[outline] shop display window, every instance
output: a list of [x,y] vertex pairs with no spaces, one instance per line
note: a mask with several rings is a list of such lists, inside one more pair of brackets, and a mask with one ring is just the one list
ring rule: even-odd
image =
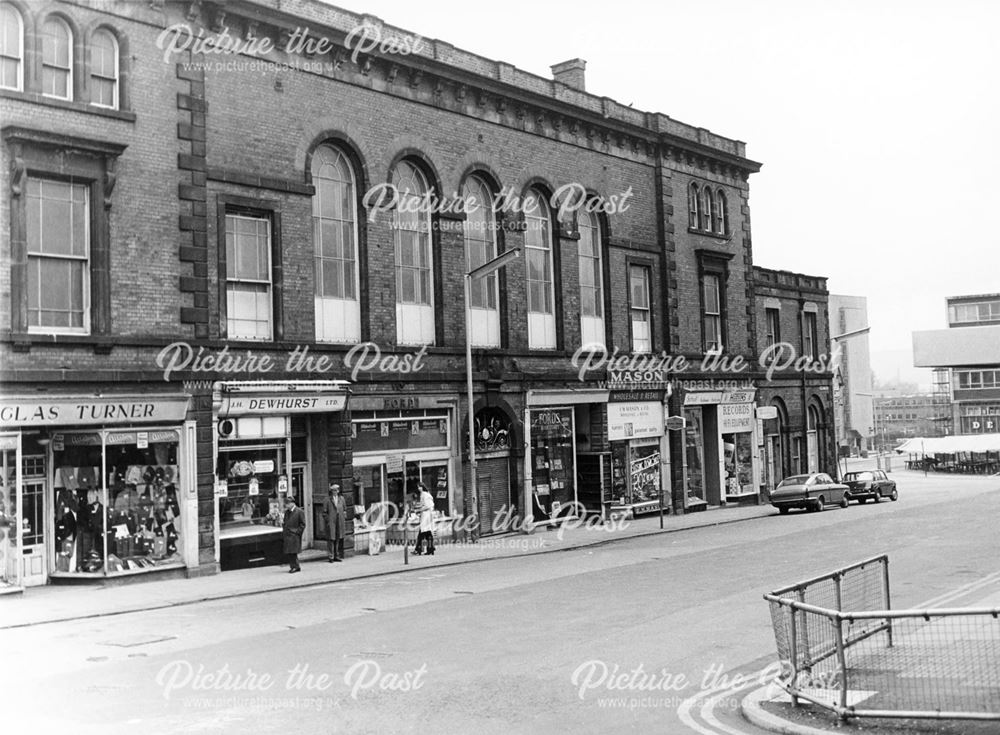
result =
[[181,562],[182,523],[178,466],[179,432],[172,430],[60,433],[53,438],[53,473],[55,548],[55,572],[71,574],[111,574],[145,570]]
[[[18,470],[16,438],[3,437],[4,448],[0,457],[0,587],[15,586],[19,585],[19,569],[18,560],[20,556],[18,525],[17,490]],[[12,448],[7,448],[7,443],[14,444]]]
[[658,500],[660,493],[660,460],[659,439],[654,440],[634,441],[630,442],[629,457],[630,503],[635,504]]
[[704,439],[702,423],[702,408],[685,408],[684,412],[685,422],[685,445],[687,472],[687,494],[689,500],[704,501],[705,497],[704,448],[703,443]]
[[731,434],[723,434],[724,462],[726,477],[725,491],[727,495],[734,495],[751,494],[755,492],[753,481],[753,436],[751,431]]
[[531,454],[532,470],[533,514],[534,520],[546,520],[566,515],[564,508],[569,507],[572,513],[576,499],[575,466],[575,439],[573,409],[543,409],[531,411]]
[[288,485],[285,444],[251,444],[238,442],[220,442],[218,459],[217,478],[220,482],[217,497],[219,512],[220,533],[222,537],[251,534],[281,528],[288,491]]

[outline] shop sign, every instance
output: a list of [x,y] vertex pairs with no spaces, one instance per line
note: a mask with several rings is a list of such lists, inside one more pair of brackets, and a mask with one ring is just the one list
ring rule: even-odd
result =
[[288,480],[286,476],[281,476],[278,480],[277,487],[278,493],[288,493]]
[[568,409],[542,409],[531,412],[531,425],[533,431],[538,431],[543,434],[553,436],[572,436],[572,411]]
[[776,419],[778,416],[778,409],[774,406],[758,406],[756,413],[759,420],[767,420]]
[[216,482],[216,495],[219,497],[228,497],[228,482],[224,479],[218,479]]
[[137,449],[147,449],[149,445],[149,432],[138,432],[136,441]]
[[725,403],[753,403],[755,392],[754,388],[744,390],[712,391],[705,391],[689,392],[685,395],[684,402],[684,406],[697,405],[707,405]]
[[607,410],[608,416],[608,437],[610,441],[618,441],[628,439],[662,436],[664,427],[663,406],[661,402],[644,402],[642,403],[624,403],[608,404]]
[[402,454],[391,454],[386,457],[386,470],[387,474],[397,474],[403,472],[404,458]]
[[614,390],[609,393],[608,402],[639,402],[662,401],[664,394],[664,390]]
[[274,460],[258,460],[253,462],[253,470],[255,474],[268,474],[274,471]]
[[219,411],[219,417],[238,415],[264,415],[343,411],[346,405],[347,395],[342,393],[291,394],[285,395],[257,394],[228,394],[224,396]]
[[185,420],[189,396],[140,396],[96,397],[37,398],[0,398],[0,428],[63,425],[98,425],[127,424],[141,422],[179,422]]
[[754,424],[754,406],[750,403],[726,403],[720,405],[719,414],[719,433],[739,433],[752,431]]
[[389,410],[430,409],[442,409],[442,402],[443,396],[386,396],[354,395],[351,399],[352,410],[372,411]]

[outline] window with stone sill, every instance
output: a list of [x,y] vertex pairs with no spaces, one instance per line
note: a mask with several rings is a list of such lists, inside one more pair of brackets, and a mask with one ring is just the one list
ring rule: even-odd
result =
[[113,109],[119,109],[119,50],[117,39],[107,29],[100,29],[94,33],[91,40],[90,49],[91,100],[95,106]]

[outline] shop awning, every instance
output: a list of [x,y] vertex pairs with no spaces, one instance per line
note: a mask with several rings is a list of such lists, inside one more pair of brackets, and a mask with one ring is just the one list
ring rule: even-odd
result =
[[896,453],[903,454],[911,453],[924,455],[945,454],[953,454],[963,452],[983,453],[988,452],[1000,452],[1000,432],[990,434],[979,434],[909,439],[895,449]]

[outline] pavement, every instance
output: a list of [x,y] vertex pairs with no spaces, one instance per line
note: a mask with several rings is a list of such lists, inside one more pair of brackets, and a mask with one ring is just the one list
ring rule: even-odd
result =
[[[861,644],[862,652],[850,655],[848,705],[864,709],[902,712],[951,710],[993,714],[994,720],[968,720],[956,718],[853,718],[841,724],[834,712],[804,700],[793,706],[790,695],[775,683],[753,689],[740,700],[742,717],[761,729],[785,735],[824,735],[856,732],[868,735],[994,735],[1000,731],[1000,646],[1000,570],[971,585],[968,592],[962,592],[922,609],[946,608],[987,609],[993,614],[963,619],[940,617],[928,622],[899,620],[894,648],[888,649],[873,639]],[[813,696],[832,703],[839,699],[840,688],[812,689]],[[953,604],[961,598],[963,605]]]
[[769,505],[721,507],[682,515],[664,515],[662,530],[659,515],[599,525],[598,520],[570,522],[559,528],[538,527],[530,533],[516,533],[481,538],[477,543],[463,542],[438,544],[435,556],[410,556],[405,564],[402,546],[390,546],[382,554],[348,556],[343,563],[328,563],[325,550],[309,549],[300,554],[302,573],[290,574],[285,566],[269,566],[197,577],[137,582],[113,586],[84,586],[50,585],[25,589],[21,594],[0,596],[0,629],[6,629],[194,604],[206,601],[260,594],[283,589],[303,588],[359,579],[423,571],[434,568],[558,552],[603,545],[629,539],[751,520],[776,514],[776,510]]

